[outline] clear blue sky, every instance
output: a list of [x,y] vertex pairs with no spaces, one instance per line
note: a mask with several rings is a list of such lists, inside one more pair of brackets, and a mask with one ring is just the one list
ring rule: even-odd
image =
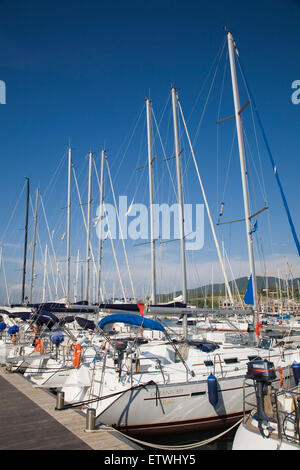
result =
[[[146,162],[144,115],[138,120],[146,97],[150,96],[158,120],[168,100],[171,83],[179,89],[180,98],[193,138],[200,121],[219,53],[225,38],[224,26],[233,32],[275,159],[297,231],[300,237],[299,190],[300,161],[299,156],[300,105],[291,103],[292,82],[300,78],[300,36],[299,32],[300,0],[225,1],[109,1],[28,1],[2,0],[0,7],[0,79],[6,83],[6,105],[0,105],[1,209],[2,235],[24,182],[24,176],[30,176],[33,202],[35,188],[39,186],[42,194],[47,190],[47,210],[50,226],[54,227],[57,217],[61,220],[66,201],[66,165],[60,168],[60,179],[52,179],[70,140],[73,151],[74,164],[81,174],[81,184],[85,185],[87,174],[85,154],[91,150],[98,156],[101,148],[106,146],[117,196],[127,194],[130,203],[138,178],[135,167]],[[234,122],[223,124],[219,136],[219,154],[216,145],[216,123],[226,52],[225,47],[212,92],[195,145],[195,150],[214,220],[217,216],[224,189]],[[260,233],[265,259],[275,256],[276,263],[282,268],[285,255],[300,275],[298,257],[268,158],[261,143],[261,159],[270,212],[259,219]],[[16,217],[3,241],[6,258],[6,268],[10,283],[20,284],[25,199],[19,205]],[[247,275],[245,228],[231,225],[219,231],[238,275]],[[203,249],[188,258],[198,266],[189,281],[190,288],[211,280],[209,266],[217,260],[207,220],[205,218],[205,241]],[[230,166],[230,175],[226,191],[226,220],[242,217],[242,206],[237,149],[235,147]],[[185,200],[203,203],[188,154],[182,166],[187,169],[185,185]],[[80,208],[73,188],[75,218],[72,223],[73,230],[72,259],[76,256],[76,248],[84,246],[84,233],[76,228],[80,222]],[[222,118],[233,113],[231,86],[227,72],[221,110]],[[144,255],[131,254],[130,262],[142,271],[144,260],[149,270],[149,254],[146,246]],[[255,208],[261,208],[264,202],[254,172],[250,187],[254,189]],[[147,203],[148,183],[146,173],[138,194],[138,202]],[[170,266],[180,266],[179,247],[174,245],[170,250]],[[170,182],[161,179],[159,197],[167,199],[170,194]],[[140,292],[149,292],[150,275],[146,275],[137,285]],[[65,257],[65,245],[57,243],[59,258]],[[42,247],[47,242],[45,230],[40,226]],[[137,123],[139,128],[129,147],[128,142]],[[108,246],[105,261],[111,267],[112,261]],[[179,273],[172,286],[180,289]],[[251,128],[250,107],[245,118]],[[20,245],[10,254],[9,245]],[[108,288],[112,289],[109,275],[106,271]],[[162,175],[157,163],[156,178]],[[242,101],[248,99],[241,89]],[[171,288],[165,282],[162,290]],[[168,156],[174,151],[170,145]],[[272,225],[271,237],[269,221]]]

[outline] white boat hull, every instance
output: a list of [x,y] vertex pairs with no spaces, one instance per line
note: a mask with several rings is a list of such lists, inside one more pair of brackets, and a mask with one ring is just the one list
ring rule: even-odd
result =
[[[208,389],[206,380],[187,383],[151,385],[146,385],[134,390],[128,390],[118,397],[101,413],[97,416],[97,424],[103,423],[112,426],[130,434],[151,434],[185,432],[191,430],[207,430],[231,425],[243,416],[243,385],[244,375],[218,379],[218,402],[216,406],[211,405],[208,395]],[[284,378],[288,376],[288,367],[283,372]]]
[[265,438],[258,432],[252,431],[245,426],[244,423],[241,423],[238,428],[233,442],[232,450],[238,450],[236,451],[247,450],[300,450],[300,447],[296,445],[291,442],[289,442],[271,437]]

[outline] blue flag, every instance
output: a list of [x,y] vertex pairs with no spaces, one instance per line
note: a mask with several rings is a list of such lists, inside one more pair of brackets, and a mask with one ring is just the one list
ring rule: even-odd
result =
[[256,221],[254,225],[254,227],[250,232],[250,234],[255,233],[257,230],[258,226],[258,222]]

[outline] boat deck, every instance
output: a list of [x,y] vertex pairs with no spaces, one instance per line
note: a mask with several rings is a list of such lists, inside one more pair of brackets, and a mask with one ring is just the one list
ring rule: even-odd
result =
[[142,449],[135,444],[113,430],[100,429],[90,432],[85,431],[86,427],[86,415],[75,409],[55,410],[56,404],[56,397],[47,390],[36,388],[23,375],[16,373],[10,373],[0,366],[0,446],[0,450],[122,450]]

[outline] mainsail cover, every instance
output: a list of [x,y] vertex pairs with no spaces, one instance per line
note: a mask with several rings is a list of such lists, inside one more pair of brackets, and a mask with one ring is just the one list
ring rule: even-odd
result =
[[161,331],[164,332],[165,330],[162,324],[157,321],[144,317],[140,315],[130,314],[114,314],[104,317],[98,324],[99,328],[103,330],[104,326],[111,323],[124,323],[129,324],[135,326],[140,326],[144,328]]

